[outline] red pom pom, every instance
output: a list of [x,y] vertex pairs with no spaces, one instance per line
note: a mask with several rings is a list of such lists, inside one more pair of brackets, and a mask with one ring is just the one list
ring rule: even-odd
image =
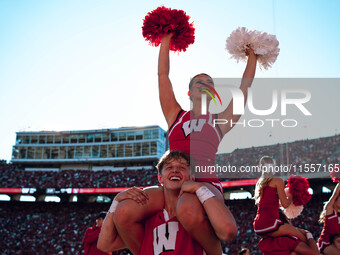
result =
[[330,176],[333,182],[340,182],[340,171],[339,167],[333,167],[330,172]]
[[288,188],[289,193],[291,193],[293,197],[293,203],[295,206],[299,206],[307,204],[307,202],[311,199],[311,195],[308,191],[309,187],[309,184],[307,178],[305,178],[299,175],[292,175],[287,179],[287,183],[286,188]]
[[170,50],[175,51],[185,51],[189,45],[194,43],[195,38],[194,34],[195,30],[193,26],[193,23],[189,23],[189,18],[183,10],[172,9],[161,6],[151,12],[147,14],[144,20],[142,30],[144,39],[148,41],[154,46],[158,46],[161,42],[161,40],[164,34],[174,33],[170,45]]

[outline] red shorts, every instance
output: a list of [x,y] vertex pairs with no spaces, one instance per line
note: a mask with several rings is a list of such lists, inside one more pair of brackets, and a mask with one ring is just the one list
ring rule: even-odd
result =
[[268,237],[270,238],[261,239],[258,246],[263,255],[290,255],[292,251],[294,251],[301,240],[294,236],[279,236],[281,237],[272,238]]

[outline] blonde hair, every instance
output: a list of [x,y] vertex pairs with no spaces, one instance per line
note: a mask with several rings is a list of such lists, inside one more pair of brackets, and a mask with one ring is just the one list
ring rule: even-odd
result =
[[[272,179],[273,177],[273,173],[272,169],[265,169],[265,171],[262,171],[262,175],[261,176],[256,184],[255,190],[254,201],[255,199],[255,204],[258,204],[259,203],[261,199],[263,194],[263,190],[269,183]],[[272,157],[268,156],[264,156],[260,159],[259,163],[259,167],[262,168],[263,165],[268,164],[274,164],[275,166],[275,161]]]
[[326,205],[325,205],[321,213],[320,212],[319,223],[324,223],[325,222],[326,212]]

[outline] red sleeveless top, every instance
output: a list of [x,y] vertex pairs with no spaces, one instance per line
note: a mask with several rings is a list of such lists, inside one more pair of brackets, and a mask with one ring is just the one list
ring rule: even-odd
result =
[[212,183],[215,187],[217,182],[218,189],[222,189],[219,181],[214,173],[207,172],[208,166],[214,166],[216,153],[220,142],[222,139],[222,133],[218,126],[214,126],[213,120],[217,117],[213,114],[201,115],[194,118],[191,111],[185,111],[181,110],[172,126],[170,128],[168,132],[170,150],[179,150],[187,152],[194,160],[195,165],[200,172],[195,172],[197,181]]

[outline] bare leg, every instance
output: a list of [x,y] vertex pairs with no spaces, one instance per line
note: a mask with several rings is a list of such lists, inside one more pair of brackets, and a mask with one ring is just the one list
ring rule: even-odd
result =
[[289,224],[285,223],[286,224],[281,225],[278,230],[272,233],[268,234],[269,236],[273,237],[277,237],[286,235],[290,235],[298,237],[301,241],[306,242],[307,240],[305,235],[301,233],[298,229],[293,226]]
[[[196,195],[188,193],[184,193],[178,200],[177,204],[176,213],[178,219],[186,230],[202,247],[208,255],[218,254],[220,255],[222,252],[221,244],[209,222],[207,218],[205,217],[204,210]],[[222,195],[216,188],[209,184],[212,188],[214,193],[216,192],[216,196],[224,202]]]
[[145,205],[141,205],[134,201],[129,199],[123,201],[119,203],[115,214],[114,215],[114,222],[117,229],[119,235],[124,242],[133,254],[139,254],[144,235],[144,229],[141,223],[143,220],[152,215],[158,211],[164,209],[164,195],[162,187],[156,187],[152,188],[145,189],[145,191],[149,197],[149,199]]

